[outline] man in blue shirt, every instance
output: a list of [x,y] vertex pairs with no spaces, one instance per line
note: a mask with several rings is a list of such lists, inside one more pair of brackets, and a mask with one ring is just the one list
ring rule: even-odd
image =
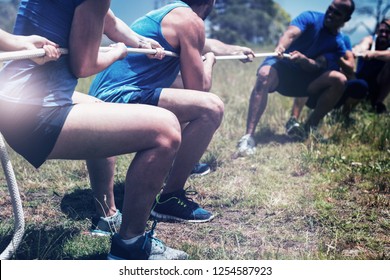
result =
[[[366,81],[362,79],[357,79],[354,72],[355,68],[355,60],[350,39],[347,35],[343,35],[343,39],[347,50],[345,57],[340,58],[336,53],[332,53],[326,54],[319,58],[326,60],[326,70],[331,71],[341,71],[348,79],[344,93],[335,106],[336,109],[342,108],[341,112],[346,125],[350,122],[349,114],[353,107],[361,100],[367,97],[368,91],[368,85]],[[309,98],[305,97],[295,98],[291,112],[291,116],[286,125],[286,132],[292,139],[299,140],[305,140],[306,134],[302,124],[298,121],[301,112],[305,104],[311,109],[316,108],[318,96],[313,96]]]
[[346,83],[346,77],[338,71],[324,71],[326,67],[325,59],[317,60],[315,59],[326,53],[337,53],[340,58],[347,52],[339,29],[350,19],[355,7],[353,0],[334,0],[330,5],[325,13],[307,11],[303,13],[293,20],[288,28],[280,39],[275,51],[281,55],[285,53],[290,54],[290,58],[267,58],[260,67],[257,74],[257,80],[251,95],[247,120],[246,134],[239,140],[237,155],[242,156],[254,154],[256,144],[254,138],[256,127],[267,106],[268,94],[276,90],[283,95],[293,97],[308,97],[318,95],[317,105],[305,124],[306,131],[316,127],[324,116],[331,110],[341,97]]

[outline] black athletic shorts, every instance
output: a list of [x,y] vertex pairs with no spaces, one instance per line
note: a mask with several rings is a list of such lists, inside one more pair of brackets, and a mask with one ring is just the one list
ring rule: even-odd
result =
[[40,167],[46,160],[53,148],[61,131],[69,112],[73,108],[73,104],[67,106],[47,107],[6,102],[0,100],[0,130],[7,142],[14,150],[20,154],[36,168]]

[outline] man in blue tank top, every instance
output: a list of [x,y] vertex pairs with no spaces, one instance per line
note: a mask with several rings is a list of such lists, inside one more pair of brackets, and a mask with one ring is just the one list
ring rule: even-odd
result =
[[328,8],[325,14],[311,11],[305,12],[295,18],[280,39],[275,51],[280,54],[286,53],[292,56],[288,58],[267,58],[260,67],[257,73],[257,80],[251,94],[247,120],[246,134],[239,140],[237,155],[242,156],[254,154],[256,144],[254,138],[256,127],[267,106],[268,94],[277,90],[282,95],[293,97],[307,97],[319,95],[317,105],[306,122],[305,127],[307,131],[317,127],[321,119],[331,110],[341,97],[346,81],[346,77],[338,71],[324,71],[325,67],[324,60],[316,61],[319,56],[328,53],[336,53],[340,57],[344,56],[346,51],[339,29],[350,19],[355,7],[353,0],[334,0]]
[[[157,10],[152,11],[134,22],[131,27],[136,32],[144,36],[158,41],[165,50],[177,53],[180,57],[165,57],[162,61],[150,60],[143,55],[137,54],[130,54],[123,60],[117,62],[97,76],[91,85],[90,94],[105,101],[123,103],[142,103],[161,107],[169,110],[175,114],[182,125],[182,143],[161,194],[157,199],[152,211],[152,217],[161,220],[167,220],[193,222],[203,222],[210,221],[214,216],[187,197],[184,188],[187,179],[193,167],[199,160],[205,151],[222,120],[224,108],[223,104],[219,97],[214,94],[208,92],[211,87],[213,66],[215,62],[214,54],[210,52],[204,55],[206,60],[202,61],[202,53],[205,48],[205,31],[204,20],[213,8],[216,0],[184,0],[171,3]],[[170,88],[178,75],[180,70],[183,88]],[[250,49],[231,46],[228,51],[239,51],[246,54],[254,54]],[[212,41],[214,49],[222,49],[220,44]]]

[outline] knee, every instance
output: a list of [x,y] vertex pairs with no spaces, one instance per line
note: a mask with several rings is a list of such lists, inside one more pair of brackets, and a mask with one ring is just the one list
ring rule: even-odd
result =
[[331,84],[336,87],[341,88],[345,88],[347,82],[347,78],[346,77],[343,73],[336,71],[332,71],[330,74]]
[[160,119],[161,124],[159,126],[160,132],[159,130],[158,136],[156,140],[158,145],[165,150],[173,152],[175,154],[179,148],[181,143],[181,128],[177,117],[172,113],[166,110],[165,114],[161,114]]
[[267,90],[274,84],[274,75],[271,75],[271,68],[269,67],[262,67],[258,70],[257,77],[255,86],[253,92],[258,95],[266,94],[270,91]]
[[214,94],[210,94],[207,101],[206,100],[207,108],[205,116],[205,120],[208,122],[211,122],[214,127],[215,125],[215,129],[219,127],[222,121],[224,113],[224,104],[222,100],[217,96]]

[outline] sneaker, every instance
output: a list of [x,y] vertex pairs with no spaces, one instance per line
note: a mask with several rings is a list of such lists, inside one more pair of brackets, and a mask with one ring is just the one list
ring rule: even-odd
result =
[[213,219],[214,217],[211,213],[202,208],[196,203],[187,197],[185,190],[181,190],[176,192],[165,195],[158,195],[155,202],[154,206],[152,207],[151,216],[153,218],[162,221],[166,221],[189,222],[196,223],[207,222]]
[[246,134],[240,139],[237,145],[238,150],[238,154],[241,156],[247,156],[252,155],[254,154],[256,150],[255,146],[256,144],[254,139],[250,134]]
[[307,137],[307,135],[303,126],[299,123],[295,117],[290,117],[285,126],[286,130],[286,134],[292,138],[298,140],[305,140]]
[[108,236],[112,235],[117,232],[118,232],[122,222],[122,215],[121,213],[118,209],[115,214],[113,216],[107,217],[94,217],[92,220],[92,226],[90,230],[91,235],[98,236]]
[[197,177],[206,175],[210,173],[211,171],[211,169],[209,165],[204,163],[197,163],[191,172],[190,176],[193,177]]
[[155,225],[154,224],[152,230],[139,237],[134,243],[130,244],[126,244],[118,234],[114,234],[111,241],[111,248],[109,253],[107,257],[108,260],[183,260],[188,259],[188,254],[182,251],[170,248],[157,238],[153,237],[153,233]]

